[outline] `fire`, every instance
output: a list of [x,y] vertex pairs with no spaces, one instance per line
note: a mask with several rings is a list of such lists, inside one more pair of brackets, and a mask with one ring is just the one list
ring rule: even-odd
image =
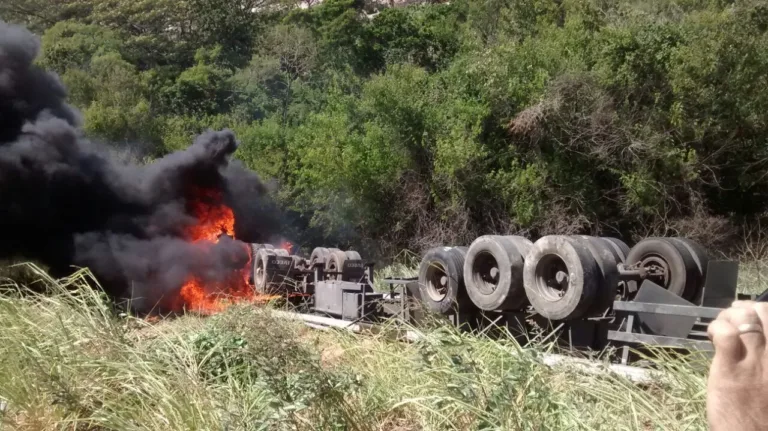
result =
[[290,241],[289,241],[286,240],[281,243],[280,248],[285,250],[291,253],[294,246]]
[[188,227],[186,234],[189,239],[196,242],[203,241],[217,242],[219,237],[224,234],[234,238],[234,230],[235,218],[232,210],[221,202],[221,193],[214,190],[198,190],[195,194],[195,200],[191,204],[193,212],[198,221],[195,225]]
[[[246,301],[251,302],[265,302],[277,297],[256,294],[248,283],[252,258],[250,247],[246,243],[241,243],[248,256],[248,263],[239,270],[235,270],[222,281],[213,286],[204,284],[200,279],[191,275],[180,290],[180,298],[185,309],[205,314],[220,312],[233,303]],[[186,228],[185,233],[187,239],[204,249],[209,249],[219,242],[221,236],[226,235],[234,239],[235,216],[231,208],[224,204],[221,197],[221,193],[216,190],[210,190],[192,189],[189,211],[197,218],[197,223]]]

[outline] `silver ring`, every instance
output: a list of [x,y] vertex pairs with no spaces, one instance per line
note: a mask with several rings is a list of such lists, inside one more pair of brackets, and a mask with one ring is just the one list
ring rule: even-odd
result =
[[740,334],[751,333],[751,332],[762,333],[764,332],[762,325],[751,323],[746,323],[739,325],[737,328]]

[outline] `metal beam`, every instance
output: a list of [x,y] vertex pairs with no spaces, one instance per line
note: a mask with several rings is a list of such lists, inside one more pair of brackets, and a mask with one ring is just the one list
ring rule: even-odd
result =
[[719,308],[679,305],[619,301],[614,301],[613,309],[617,311],[638,312],[693,317],[715,319],[723,309]]
[[616,331],[608,331],[608,339],[616,341],[635,343],[642,343],[655,346],[666,347],[693,349],[704,351],[714,351],[714,347],[711,342],[686,339],[682,338],[661,336],[644,334],[631,333]]
[[406,284],[411,282],[418,281],[418,277],[415,277],[411,278],[385,278],[381,280],[386,284],[395,285],[402,284]]
[[292,320],[299,320],[316,325],[321,325],[327,327],[333,327],[350,330],[354,332],[358,332],[362,329],[361,325],[354,322],[336,319],[313,315],[290,312],[286,312],[277,310],[272,310],[278,317],[280,317]]

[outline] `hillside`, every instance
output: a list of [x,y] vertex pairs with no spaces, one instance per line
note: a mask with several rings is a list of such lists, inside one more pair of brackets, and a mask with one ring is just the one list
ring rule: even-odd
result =
[[304,9],[280,0],[146,0],[139,3],[119,0],[9,0],[0,5],[0,19],[24,24],[42,37],[41,66],[59,73],[68,90],[68,100],[83,111],[84,129],[90,138],[109,143],[137,160],[149,160],[190,145],[193,137],[206,128],[232,128],[242,144],[235,157],[272,184],[272,196],[282,212],[282,232],[300,245],[332,244],[386,257],[405,247],[417,252],[436,244],[468,243],[478,234],[495,232],[603,234],[633,239],[651,235],[682,235],[700,241],[718,252],[733,254],[760,239],[760,223],[768,205],[766,91],[768,11],[760,1],[663,0],[602,2],[597,0],[467,1],[385,8],[372,18],[361,0],[327,0]]

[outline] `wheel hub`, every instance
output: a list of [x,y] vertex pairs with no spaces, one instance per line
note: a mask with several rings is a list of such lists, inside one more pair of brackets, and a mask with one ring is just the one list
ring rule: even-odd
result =
[[557,301],[564,297],[568,290],[570,279],[567,266],[562,258],[554,253],[543,257],[539,262],[535,270],[535,289],[538,290],[542,297],[550,301]]
[[647,272],[647,278],[665,288],[669,288],[670,278],[670,269],[668,263],[658,255],[648,255],[643,258],[640,266],[644,268]]
[[449,280],[445,269],[440,263],[434,262],[428,266],[426,277],[427,286],[427,293],[433,301],[441,301],[446,297],[448,290],[448,284]]
[[492,294],[498,287],[500,275],[499,265],[494,256],[490,253],[486,252],[482,252],[477,255],[472,265],[472,275],[474,283],[481,294],[488,295]]

